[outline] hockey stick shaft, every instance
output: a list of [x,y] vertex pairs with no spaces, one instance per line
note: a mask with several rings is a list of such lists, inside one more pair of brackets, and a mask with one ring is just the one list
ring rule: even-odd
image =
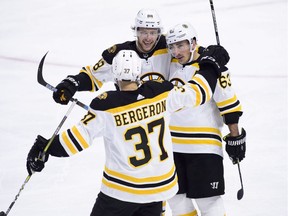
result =
[[[40,160],[44,161],[45,160],[45,156],[48,150],[56,136],[63,125],[67,118],[70,114],[75,105],[76,103],[77,105],[77,99],[75,99],[72,103],[65,115],[62,119],[46,146],[42,154],[39,159]],[[32,176],[32,173],[31,175],[29,174],[26,178],[19,191],[15,197],[15,198],[11,204],[9,206],[5,214],[7,216],[17,200],[25,186],[29,181]]]
[[217,45],[220,45],[220,41],[219,36],[217,24],[215,11],[214,7],[213,0],[209,0],[210,2],[211,11],[213,20],[215,34],[216,36]]
[[240,179],[241,187],[242,188],[238,190],[237,195],[237,199],[240,200],[241,200],[244,194],[244,188],[243,184],[241,171],[240,168],[240,164],[239,159],[237,162],[239,175]]
[[58,126],[57,127],[55,131],[47,144],[43,152],[43,154],[46,154],[48,149],[61,128],[66,120],[70,114],[75,105],[76,103],[77,105],[78,100],[76,99],[74,99],[71,105],[65,115],[62,119]]
[[[217,24],[215,11],[214,6],[213,0],[209,0],[210,4],[211,11],[213,20],[214,28],[217,44],[218,45],[220,45],[220,41],[219,36],[218,28]],[[244,194],[244,189],[243,185],[242,176],[240,168],[240,164],[239,159],[237,162],[239,175],[240,179],[241,187],[242,188],[238,190],[237,194],[237,198],[238,200],[242,199],[242,198]]]
[[243,189],[243,184],[241,172],[240,168],[240,164],[239,161],[237,162],[239,175],[240,179],[241,186]]
[[20,195],[20,194],[24,188],[26,184],[30,180],[31,176],[32,175],[28,175],[25,180],[16,196],[15,197],[13,201],[9,206],[5,214],[5,216],[6,216],[8,215],[10,211],[13,207],[17,200]]
[[[43,67],[46,56],[49,53],[47,52],[42,58],[39,64],[37,78],[38,83],[42,85],[50,90],[54,92],[57,92],[57,88],[54,87],[45,81],[43,77]],[[89,110],[89,106],[88,106],[81,102],[73,98],[71,98],[70,101],[72,102],[76,100],[76,104],[81,107],[88,111]]]

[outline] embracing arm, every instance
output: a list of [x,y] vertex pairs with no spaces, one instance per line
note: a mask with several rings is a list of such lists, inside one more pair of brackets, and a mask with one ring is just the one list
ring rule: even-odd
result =
[[225,66],[229,60],[229,54],[222,46],[214,45],[206,48],[200,56],[199,59],[200,59],[199,64],[200,68],[199,70],[188,83],[181,87],[175,87],[169,94],[167,101],[167,106],[169,110],[173,112],[185,107],[196,107],[201,105],[209,101],[212,97],[216,86],[217,80],[221,73],[227,69]]

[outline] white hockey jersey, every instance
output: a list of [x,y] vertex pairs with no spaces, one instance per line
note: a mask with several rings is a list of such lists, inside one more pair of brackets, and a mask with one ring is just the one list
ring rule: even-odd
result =
[[[204,153],[208,154],[210,153],[219,155],[223,157],[222,142],[222,136],[221,131],[223,124],[223,115],[229,113],[242,111],[241,105],[234,91],[231,86],[229,71],[223,72],[216,85],[215,91],[211,100],[201,106],[195,107],[187,107],[171,115],[170,128],[173,144],[173,152],[190,153]],[[199,68],[198,63],[194,61],[183,66],[179,63],[177,59],[173,59],[171,63],[169,80],[176,86],[181,86],[190,80],[191,80],[195,73]]]
[[171,138],[168,125],[169,117],[166,113],[166,99],[169,91],[174,87],[167,80],[164,85],[157,82],[148,82],[144,84],[136,91],[115,91],[105,92],[91,102],[90,110],[80,123],[65,131],[59,135],[59,141],[69,156],[73,155],[89,147],[95,137],[103,137],[106,153],[106,159],[102,182],[101,191],[108,196],[125,201],[139,203],[143,203],[166,200],[175,195],[178,190],[177,177],[174,164]]

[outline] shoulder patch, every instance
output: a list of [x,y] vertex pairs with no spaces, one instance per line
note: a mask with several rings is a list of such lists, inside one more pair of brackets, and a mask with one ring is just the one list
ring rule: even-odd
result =
[[108,95],[107,92],[105,92],[96,97],[99,99],[102,100],[106,99]]
[[127,41],[121,44],[116,44],[107,49],[102,52],[102,56],[105,61],[109,64],[112,64],[112,61],[113,59],[119,51],[125,49],[129,49],[130,51],[131,47],[131,43],[133,42],[129,41]]
[[118,46],[114,45],[106,50],[110,53],[115,53],[117,48],[117,47]]

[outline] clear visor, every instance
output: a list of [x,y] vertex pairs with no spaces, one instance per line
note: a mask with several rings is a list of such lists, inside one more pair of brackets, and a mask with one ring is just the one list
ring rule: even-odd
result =
[[191,47],[190,43],[186,40],[178,42],[171,44],[169,44],[168,47],[169,51],[172,55],[174,58],[177,54],[178,53],[182,53],[188,51],[190,52],[191,51]]

